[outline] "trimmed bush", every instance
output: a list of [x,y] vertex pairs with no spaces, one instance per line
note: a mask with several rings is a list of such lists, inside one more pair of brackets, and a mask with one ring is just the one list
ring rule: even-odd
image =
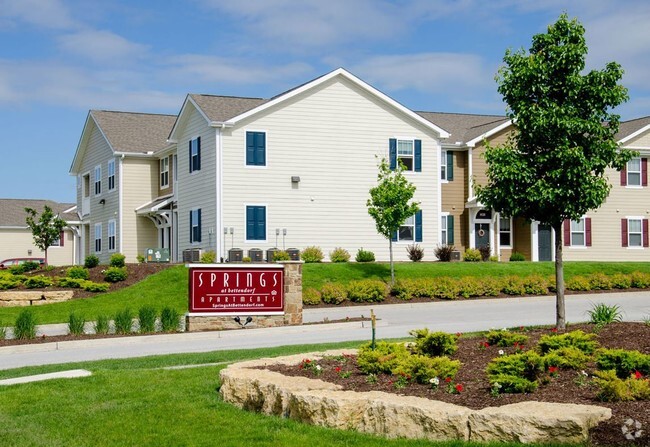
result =
[[629,377],[625,379],[621,379],[613,370],[606,371],[596,371],[594,381],[599,388],[598,397],[600,400],[609,402],[620,401],[650,400],[650,380],[645,380]]
[[120,253],[115,253],[110,257],[109,264],[112,267],[125,267],[125,255],[124,255]]
[[373,252],[365,250],[361,247],[357,252],[355,259],[356,262],[364,263],[365,262],[374,262],[375,260],[375,256]]
[[273,253],[273,261],[290,261],[291,259],[290,255],[284,250],[278,250]]
[[550,366],[556,366],[561,368],[577,370],[585,368],[591,357],[576,347],[568,346],[551,351],[543,357],[546,368]]
[[486,335],[486,340],[489,344],[493,346],[506,347],[514,346],[516,344],[523,345],[527,343],[528,337],[525,335],[513,332],[506,330],[490,330]]
[[89,255],[85,258],[84,263],[84,267],[89,268],[87,269],[93,268],[99,265],[99,258],[95,255]]
[[84,329],[85,323],[85,319],[80,315],[74,312],[69,313],[68,326],[68,330],[69,334],[77,336],[84,335],[85,331]]
[[531,275],[523,278],[523,283],[524,289],[526,294],[531,295],[545,295],[549,293],[549,289],[547,279],[539,275]]
[[322,261],[324,257],[323,253],[320,247],[315,246],[311,246],[305,248],[301,253],[301,259],[306,263],[318,263]]
[[334,263],[348,262],[350,258],[350,253],[346,250],[343,248],[337,247],[331,252],[329,254],[330,261]]
[[164,332],[177,332],[180,324],[180,316],[177,310],[169,307],[165,307],[161,312],[161,330]]
[[437,259],[442,262],[450,262],[452,253],[456,248],[452,245],[438,245],[434,250],[434,254]]
[[157,312],[153,307],[149,306],[143,306],[138,310],[139,330],[140,333],[148,333],[155,332],[155,325],[157,316]]
[[459,289],[458,284],[456,280],[451,278],[441,277],[436,280],[433,286],[433,292],[432,296],[436,298],[445,299],[456,299],[459,294]]
[[477,249],[467,248],[464,253],[463,256],[463,261],[468,262],[480,262],[481,260],[481,252]]
[[317,305],[321,303],[321,293],[317,290],[313,288],[310,288],[303,290],[302,295],[303,304],[308,305]]
[[242,263],[250,263],[252,262],[252,258],[248,256],[244,256],[242,259]]
[[430,357],[423,355],[414,354],[399,359],[397,366],[391,370],[392,374],[410,376],[415,382],[428,385],[430,379],[437,377],[440,378],[446,378],[448,377],[453,379],[456,375],[462,363],[457,360],[452,360],[447,357]]
[[632,276],[627,274],[621,273],[617,273],[610,276],[611,283],[611,287],[617,289],[628,289],[632,287]]
[[414,262],[418,262],[422,260],[424,256],[424,249],[418,244],[412,244],[406,247],[407,254],[410,260]]
[[499,388],[499,392],[506,393],[516,393],[521,394],[530,393],[536,390],[538,386],[538,382],[529,380],[518,376],[505,374],[494,374],[489,377],[491,389]]
[[385,300],[387,293],[387,285],[381,281],[368,279],[369,280],[351,281],[347,286],[347,298],[354,302],[380,302]]
[[0,290],[7,290],[17,288],[21,283],[20,281],[1,279],[0,282]]
[[464,298],[478,297],[485,294],[485,289],[483,285],[483,280],[478,278],[472,277],[464,277],[459,280],[458,285],[458,294]]
[[415,338],[414,352],[432,357],[453,355],[457,349],[457,336],[443,332],[431,332],[426,328],[423,329],[413,330],[408,333]]
[[646,376],[650,375],[650,356],[642,353],[636,350],[612,349],[601,349],[596,354],[596,364],[599,370],[614,370],[617,376],[622,379],[628,378],[632,374],[637,371]]
[[111,286],[107,283],[97,283],[90,281],[85,281],[82,285],[83,290],[90,292],[99,293],[107,292]]
[[525,257],[522,253],[518,252],[513,252],[510,257],[509,260],[511,262],[520,262],[525,261]]
[[66,271],[66,276],[67,278],[88,280],[89,278],[89,270],[82,266],[71,266],[73,267],[69,267]]
[[502,292],[508,295],[521,296],[526,294],[526,288],[524,284],[524,279],[520,277],[516,276],[509,276],[501,279],[501,286]]
[[360,370],[366,374],[377,374],[382,373],[389,374],[405,359],[411,354],[409,352],[403,343],[391,343],[383,341],[377,341],[374,351],[371,347],[371,343],[366,343],[359,348],[357,359],[357,364]]
[[36,319],[33,313],[30,309],[25,309],[19,313],[16,319],[13,332],[14,334],[14,338],[19,340],[34,339],[36,336]]
[[500,295],[501,291],[501,282],[496,278],[486,277],[481,279],[483,290],[483,294],[486,296],[495,297]]
[[589,278],[580,275],[576,275],[565,280],[565,289],[573,291],[587,291],[591,290],[591,282]]
[[525,352],[502,356],[494,359],[489,363],[486,370],[491,382],[494,377],[503,375],[508,376],[513,376],[533,381],[537,380],[540,375],[544,372],[544,362],[542,357],[534,351],[530,350]]
[[336,283],[326,283],[321,289],[321,298],[324,303],[331,304],[339,304],[343,302],[347,299],[347,294],[344,286]]
[[631,275],[632,287],[635,288],[650,288],[650,273],[637,272],[633,272]]
[[592,290],[608,290],[612,289],[612,284],[611,277],[603,273],[592,273],[589,277],[590,284]]
[[595,339],[597,334],[587,334],[580,330],[576,330],[565,334],[553,334],[543,335],[538,342],[538,350],[543,354],[566,347],[574,347],[587,354],[592,354],[598,346],[598,342]]
[[109,317],[103,314],[97,316],[97,318],[94,324],[94,330],[96,334],[105,335],[109,333],[110,326],[109,321]]
[[104,273],[104,277],[105,281],[112,283],[123,281],[128,277],[127,269],[123,267],[109,267]]
[[117,334],[127,334],[132,332],[133,315],[130,309],[126,308],[116,314],[114,318],[115,332]]
[[203,264],[214,264],[216,261],[216,255],[215,251],[211,250],[210,250],[203,252],[200,257],[200,261],[199,262]]
[[29,289],[44,288],[52,286],[53,282],[51,279],[42,275],[30,277],[23,283],[25,287]]
[[410,290],[406,283],[402,280],[397,280],[391,288],[391,293],[395,298],[406,301],[413,299],[413,295]]
[[39,262],[33,261],[27,261],[20,265],[22,271],[21,273],[33,271],[38,269],[42,266]]

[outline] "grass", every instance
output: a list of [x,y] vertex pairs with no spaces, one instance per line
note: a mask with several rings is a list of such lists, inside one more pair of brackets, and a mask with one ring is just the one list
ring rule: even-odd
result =
[[[246,412],[223,402],[218,395],[219,371],[229,362],[265,356],[274,356],[356,345],[352,343],[341,343],[334,345],[311,345],[192,354],[186,354],[35,367],[0,372],[0,378],[4,378],[83,367],[94,372],[90,378],[57,380],[4,387],[0,395],[0,436],[3,446],[42,446],[77,445],[108,446],[123,445],[153,446],[200,445],[241,446],[329,446],[333,445],[409,447],[496,446],[498,444],[468,444],[460,442],[437,443],[408,440],[389,440],[361,433],[328,429],[301,424],[291,420]],[[166,365],[218,363],[214,366],[176,370],[160,370]]]
[[[176,310],[181,315],[187,312],[187,271],[184,265],[178,265],[162,271],[131,287],[108,293],[100,294],[92,298],[32,307],[37,324],[62,323],[67,322],[70,313],[75,312],[87,320],[92,321],[99,315],[115,315],[126,307],[137,308],[151,306],[159,312],[166,307]],[[417,278],[443,276],[454,277],[495,277],[512,275],[525,276],[533,274],[549,276],[554,275],[554,264],[550,262],[528,262],[432,263],[396,262],[396,278]],[[303,288],[313,288],[320,289],[325,283],[332,282],[346,284],[351,281],[365,279],[376,279],[389,282],[390,272],[388,263],[315,263],[303,265]],[[585,275],[597,272],[616,273],[630,273],[636,271],[650,273],[650,263],[636,262],[565,262],[565,279],[578,275]],[[0,322],[15,322],[21,308],[0,307]]]

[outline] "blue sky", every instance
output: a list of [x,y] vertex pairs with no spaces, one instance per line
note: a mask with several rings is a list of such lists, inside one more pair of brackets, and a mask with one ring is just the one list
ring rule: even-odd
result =
[[187,93],[269,97],[337,68],[345,68],[413,110],[495,114],[504,114],[505,107],[496,91],[494,77],[507,48],[529,48],[532,35],[544,31],[563,11],[580,20],[587,30],[588,68],[602,68],[609,60],[621,63],[626,72],[622,83],[629,88],[631,100],[617,110],[625,120],[650,115],[650,3],[645,0],[575,0],[570,2],[550,0],[236,0],[0,0],[0,120],[3,138],[0,172],[0,198],[42,198],[65,202],[75,201],[75,180],[68,173],[89,108],[157,113],[177,113]]

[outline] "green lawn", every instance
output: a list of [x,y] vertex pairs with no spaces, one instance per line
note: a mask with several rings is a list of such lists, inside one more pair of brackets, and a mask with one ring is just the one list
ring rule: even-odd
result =
[[[182,314],[187,311],[187,270],[182,264],[165,270],[132,287],[86,299],[33,307],[38,324],[57,323],[67,322],[70,313],[75,310],[88,320],[95,320],[100,313],[110,316],[127,307],[136,313],[141,306],[152,306],[159,311],[166,306],[173,307]],[[450,277],[494,277],[510,275],[524,276],[532,274],[549,275],[554,274],[554,265],[550,262],[508,262],[498,263],[492,262],[470,263],[396,263],[396,278],[415,278],[445,276]],[[327,282],[336,282],[346,284],[351,281],[371,278],[388,282],[390,277],[389,265],[385,263],[343,263],[337,264],[324,263],[320,264],[305,264],[303,271],[303,288],[319,288]],[[565,278],[597,272],[611,274],[620,272],[627,273],[635,271],[650,272],[650,263],[596,262],[565,262]],[[12,326],[22,308],[0,308],[0,325]]]
[[[279,348],[177,355],[26,368],[0,372],[1,378],[76,368],[84,368],[93,371],[91,378],[65,379],[3,387],[0,391],[0,438],[2,446],[216,446],[339,446],[487,446],[491,444],[467,444],[460,442],[434,443],[423,441],[389,440],[355,432],[334,430],[304,425],[290,420],[245,412],[223,402],[218,395],[219,382],[218,375],[225,362],[267,356],[276,356],[351,345],[351,343],[332,345],[283,347]],[[170,365],[220,363],[219,365],[177,370],[156,369]]]

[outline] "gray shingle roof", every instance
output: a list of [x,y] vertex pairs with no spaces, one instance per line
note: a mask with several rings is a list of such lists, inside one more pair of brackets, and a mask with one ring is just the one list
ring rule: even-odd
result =
[[450,133],[450,137],[441,141],[451,143],[455,143],[459,141],[465,143],[508,121],[507,116],[491,115],[483,115],[452,113],[432,112],[425,112],[417,111],[419,115]]
[[268,101],[268,100],[260,98],[252,98],[225,96],[198,94],[191,94],[189,95],[205,114],[210,121],[220,122],[224,122],[256,107]]
[[616,136],[616,139],[619,141],[624,138],[628,137],[630,135],[646,126],[650,125],[650,117],[644,117],[640,118],[621,122],[619,126],[619,131]]
[[167,139],[176,119],[176,115],[169,115],[93,110],[91,114],[115,151],[131,153],[142,153],[153,152],[165,147]]
[[79,219],[76,213],[62,213],[76,205],[72,203],[60,203],[49,200],[29,199],[0,199],[0,227],[27,227],[26,220],[27,213],[25,211],[26,207],[32,208],[39,214],[42,212],[45,205],[49,206],[55,213],[59,213],[61,218],[67,221],[74,221]]

